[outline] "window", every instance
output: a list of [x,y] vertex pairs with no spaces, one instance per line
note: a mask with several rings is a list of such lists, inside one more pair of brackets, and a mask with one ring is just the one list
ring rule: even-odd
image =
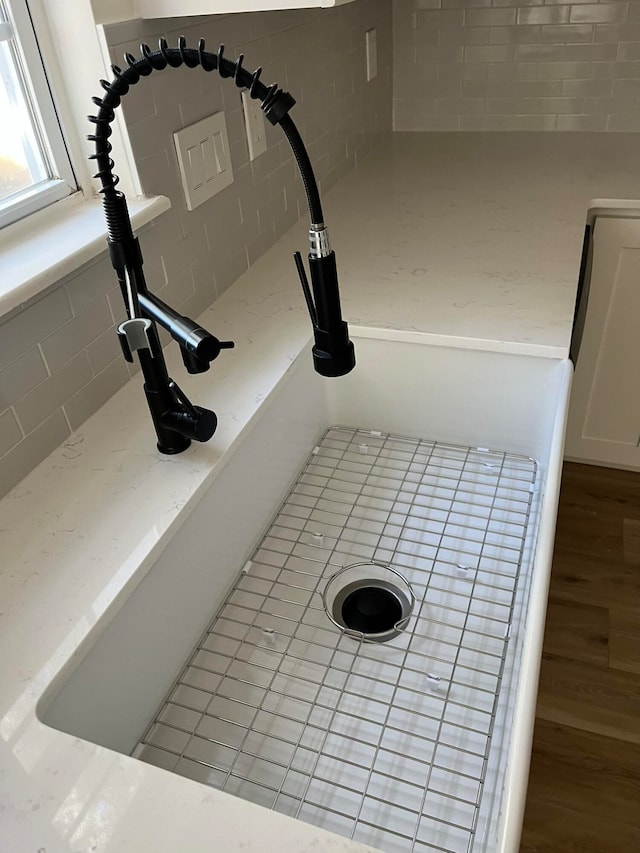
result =
[[0,0],[0,228],[64,197],[76,189],[76,184],[51,93],[26,0]]

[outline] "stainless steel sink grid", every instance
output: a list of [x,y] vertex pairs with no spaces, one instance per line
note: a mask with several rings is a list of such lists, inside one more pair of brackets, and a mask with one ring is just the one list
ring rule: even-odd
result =
[[[184,668],[133,754],[141,759],[391,853],[434,850],[467,853],[480,833],[478,819],[485,792],[486,770],[507,649],[510,623],[534,491],[536,462],[513,454],[385,435],[378,432],[332,428],[315,449],[269,529]],[[405,575],[417,597],[407,629],[386,644],[358,642],[332,625],[323,608],[322,591],[338,568],[364,559],[390,565]]]

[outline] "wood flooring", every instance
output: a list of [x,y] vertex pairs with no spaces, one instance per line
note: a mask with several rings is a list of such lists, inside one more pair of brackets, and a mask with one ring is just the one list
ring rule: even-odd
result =
[[565,462],[563,473],[526,809],[520,853],[633,853],[640,850],[640,473]]

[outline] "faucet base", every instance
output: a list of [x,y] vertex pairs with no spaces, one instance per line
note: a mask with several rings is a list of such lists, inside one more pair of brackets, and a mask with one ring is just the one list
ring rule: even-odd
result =
[[175,435],[175,439],[173,439],[171,444],[162,444],[157,441],[157,448],[160,453],[167,455],[175,455],[180,453],[187,449],[191,444],[191,440],[177,433]]

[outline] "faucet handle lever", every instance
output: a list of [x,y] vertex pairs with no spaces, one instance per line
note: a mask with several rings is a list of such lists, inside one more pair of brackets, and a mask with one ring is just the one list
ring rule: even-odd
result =
[[169,388],[178,403],[184,411],[167,411],[163,416],[164,425],[189,440],[195,440],[201,442],[207,442],[213,435],[217,426],[217,417],[213,411],[192,404],[174,380],[169,379]]
[[300,252],[296,251],[293,256],[309,313],[314,329],[318,324],[318,320],[316,308],[313,301],[313,298]]
[[174,380],[170,378],[169,383],[169,388],[173,393],[179,404],[182,405],[186,412],[193,417],[198,417],[198,411],[194,405],[190,401]]

